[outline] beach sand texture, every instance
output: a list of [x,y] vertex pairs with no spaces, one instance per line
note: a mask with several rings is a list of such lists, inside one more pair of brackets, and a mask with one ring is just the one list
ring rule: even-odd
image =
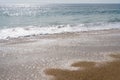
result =
[[[117,61],[113,61],[116,60],[112,57],[108,56],[110,54],[115,54],[120,52],[120,30],[118,29],[113,29],[109,30],[94,31],[82,32],[68,33],[49,35],[41,35],[29,37],[23,37],[14,39],[6,40],[0,40],[0,80],[47,80],[51,79],[62,80],[109,80],[119,80],[120,78],[120,77],[118,77],[120,71],[119,69],[120,65],[119,60]],[[107,64],[103,67],[95,67],[93,66],[97,63],[101,65],[107,61]],[[45,73],[46,70],[48,70],[46,75]],[[47,73],[48,74],[50,75],[48,77]],[[79,67],[83,66],[83,68]],[[109,76],[110,78],[106,77]]]

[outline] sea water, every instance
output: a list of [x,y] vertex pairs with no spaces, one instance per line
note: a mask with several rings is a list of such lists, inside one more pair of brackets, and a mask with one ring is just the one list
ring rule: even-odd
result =
[[34,35],[54,34],[57,33],[74,32],[85,31],[94,30],[113,29],[115,28],[116,29],[120,28],[120,4],[48,4],[44,5],[38,4],[0,4],[0,39],[14,38]]

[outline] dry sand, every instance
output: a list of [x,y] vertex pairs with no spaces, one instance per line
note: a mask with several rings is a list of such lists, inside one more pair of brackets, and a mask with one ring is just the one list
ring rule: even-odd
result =
[[[59,78],[53,74],[49,73],[50,76],[46,75],[44,72],[45,70],[50,68],[58,70],[63,74],[60,75],[62,78],[62,75],[66,74],[67,78],[70,75],[75,74],[76,76],[76,71],[80,69],[79,65],[80,66],[86,67],[88,66],[94,69],[93,66],[98,62],[102,62],[111,61],[110,65],[112,64],[117,65],[115,64],[119,62],[112,62],[114,59],[106,55],[108,55],[112,53],[119,53],[120,51],[120,30],[115,29],[113,30],[91,31],[87,32],[65,33],[61,34],[47,35],[42,35],[27,37],[21,37],[16,39],[4,40],[0,40],[0,80],[47,80],[51,79],[51,75],[52,76],[59,80]],[[79,62],[77,61],[83,61],[82,63],[78,64]],[[78,74],[79,76],[80,71],[78,71],[77,75]],[[59,72],[57,73],[56,73],[59,77]],[[71,71],[75,72],[75,73],[71,73],[72,72]],[[68,75],[65,73],[70,73]],[[116,67],[116,69],[118,68],[120,67]],[[84,76],[86,72],[85,72],[83,76]],[[65,77],[63,80],[66,79]],[[88,74],[90,74],[89,71]]]

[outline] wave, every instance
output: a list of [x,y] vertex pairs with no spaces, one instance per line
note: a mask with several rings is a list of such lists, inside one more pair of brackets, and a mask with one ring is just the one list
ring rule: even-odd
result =
[[108,22],[120,22],[120,19],[118,18],[115,18],[108,20]]
[[58,33],[73,32],[87,31],[96,30],[112,29],[117,28],[117,29],[120,28],[120,23],[103,23],[105,24],[101,23],[87,23],[89,24],[85,24],[71,25],[67,24],[69,25],[59,25],[45,26],[41,27],[37,26],[33,26],[21,27],[12,28],[2,29],[0,31],[0,39],[7,39],[12,38],[25,37],[38,35],[53,34]]

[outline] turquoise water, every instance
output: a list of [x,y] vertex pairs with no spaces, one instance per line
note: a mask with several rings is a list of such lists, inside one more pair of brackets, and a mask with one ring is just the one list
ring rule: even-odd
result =
[[[36,34],[45,34],[66,32],[77,31],[92,30],[101,29],[116,28],[120,28],[120,4],[58,4],[40,5],[18,5],[12,5],[8,4],[10,5],[0,5],[0,34],[3,34],[5,35],[3,36],[0,35],[0,38],[13,37],[29,35]],[[12,34],[5,34],[5,29],[8,33],[8,31],[15,32]],[[19,33],[22,29],[23,33]],[[20,34],[22,35],[17,35],[15,34]],[[16,35],[16,36],[10,36],[12,35]],[[35,33],[34,31],[35,29]],[[37,33],[36,31],[37,29]]]

